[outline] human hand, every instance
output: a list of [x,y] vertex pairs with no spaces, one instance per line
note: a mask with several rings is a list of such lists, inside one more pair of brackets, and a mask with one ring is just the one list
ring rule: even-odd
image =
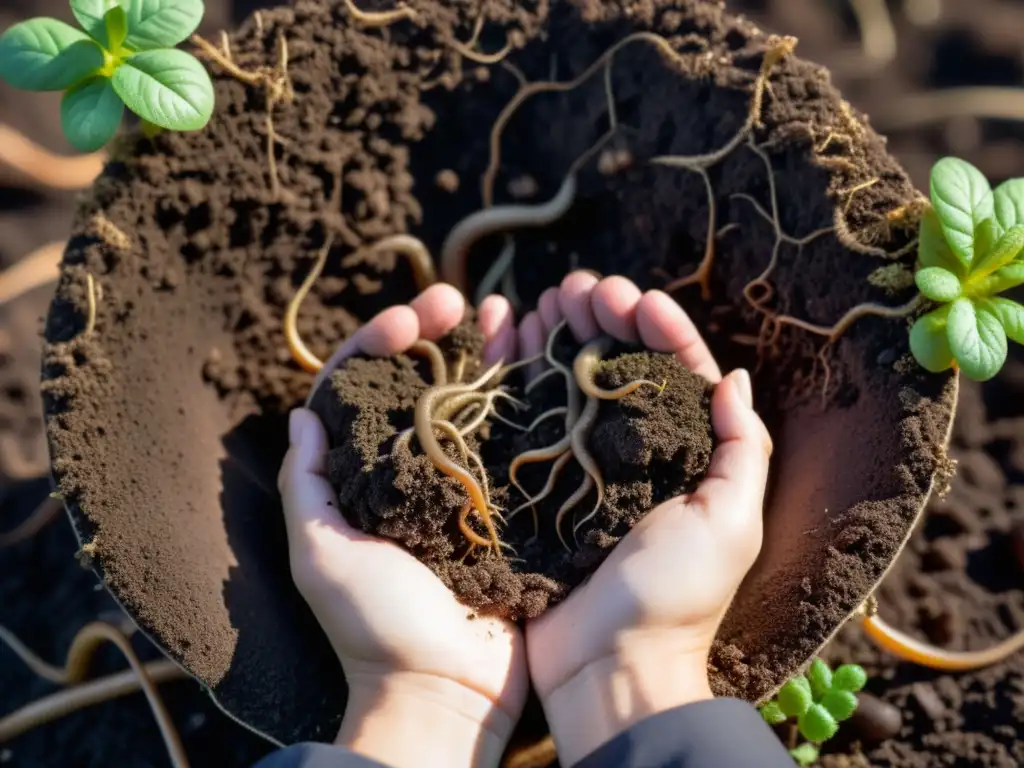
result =
[[[400,547],[352,528],[343,518],[324,466],[329,441],[320,421],[310,410],[298,409],[291,414],[289,426],[290,446],[279,476],[287,529],[292,576],[340,658],[349,688],[348,705],[336,743],[395,768],[497,765],[529,690],[522,633],[511,623],[481,617],[470,620],[469,613],[427,567]],[[356,354],[387,357],[403,352],[419,339],[437,340],[461,322],[465,307],[461,295],[449,285],[434,285],[409,305],[388,308],[360,329],[327,361],[313,388],[346,358]],[[515,356],[516,334],[510,306],[494,296],[479,308],[478,323],[488,341],[484,356],[489,360]]]
[[621,277],[598,278],[578,271],[541,296],[538,310],[524,317],[518,333],[522,358],[538,354],[548,333],[564,318],[580,343],[604,333],[623,341],[639,341],[651,351],[674,353],[688,368],[716,384],[711,403],[711,421],[718,442],[706,478],[694,493],[666,501],[654,509],[618,544],[592,577],[561,604],[527,626],[527,650],[531,677],[545,708],[562,764],[572,765],[635,723],[659,712],[711,697],[706,665],[713,638],[735,593],[761,548],[762,506],[772,445],[765,427],[752,408],[752,386],[746,370],[735,371],[725,378],[690,318],[669,296],[657,290],[642,294],[634,284]]

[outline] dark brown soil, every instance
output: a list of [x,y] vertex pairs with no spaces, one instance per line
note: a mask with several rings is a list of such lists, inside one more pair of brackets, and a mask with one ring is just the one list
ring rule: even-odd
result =
[[[296,100],[274,112],[282,195],[275,199],[268,189],[263,93],[218,76],[218,112],[209,129],[197,135],[171,135],[125,148],[80,212],[46,330],[44,393],[54,473],[105,583],[158,643],[199,677],[228,711],[276,739],[324,738],[335,728],[343,710],[344,684],[331,650],[290,582],[274,476],[284,448],[284,413],[304,399],[311,378],[289,362],[280,328],[283,310],[326,236],[336,236],[335,255],[301,315],[300,330],[321,356],[372,313],[413,296],[411,275],[391,258],[361,259],[357,245],[394,232],[413,232],[435,250],[454,223],[480,206],[475,183],[488,162],[487,128],[520,86],[512,69],[463,67],[448,43],[471,37],[477,5],[421,2],[424,25],[357,31],[348,26],[340,3],[303,2],[247,23],[233,41],[234,60],[246,68],[270,62],[278,33],[287,34]],[[710,303],[693,288],[678,293],[725,367],[741,364],[756,370],[756,400],[776,439],[776,471],[766,513],[766,547],[722,628],[714,666],[716,689],[762,698],[814,652],[867,594],[906,539],[939,466],[954,389],[949,377],[927,376],[907,364],[906,323],[871,319],[859,322],[820,359],[822,338],[787,328],[762,357],[747,342],[763,319],[740,298],[743,285],[763,271],[779,237],[740,194],[770,208],[769,168],[754,150],[741,146],[708,171],[716,207],[716,262]],[[583,266],[627,275],[646,288],[664,284],[654,269],[685,276],[705,251],[709,226],[706,186],[701,175],[645,162],[658,154],[709,152],[726,144],[745,121],[754,77],[771,39],[712,3],[634,2],[628,15],[616,4],[577,0],[552,4],[486,3],[485,50],[499,48],[506,32],[517,46],[510,59],[530,80],[579,74],[614,41],[639,28],[668,34],[685,59],[677,68],[640,42],[617,54],[611,80],[621,132],[616,140],[635,162],[611,174],[585,166],[575,206],[557,227],[517,239],[516,284],[526,308],[576,260]],[[783,232],[796,236],[840,224],[801,249],[781,243],[774,307],[813,322],[830,324],[861,300],[901,302],[868,280],[880,267],[913,260],[894,256],[908,234],[889,231],[886,215],[915,200],[915,191],[880,139],[845,108],[823,70],[791,56],[773,71],[756,140],[770,162]],[[504,131],[496,198],[504,203],[508,184],[529,175],[545,200],[560,186],[565,170],[607,130],[609,116],[604,90],[598,78],[570,94],[530,100]],[[84,337],[87,271],[104,287],[95,332]],[[474,252],[470,274],[478,279],[496,251],[488,245]],[[100,212],[128,241],[97,235]],[[460,185],[436,185],[440,172],[455,172]]]
[[[528,509],[511,519],[500,537],[516,553],[514,559],[467,554],[467,542],[452,520],[466,498],[458,482],[441,474],[416,445],[395,451],[396,435],[412,426],[415,405],[431,383],[414,360],[404,355],[385,360],[351,359],[324,383],[311,404],[323,419],[331,439],[328,470],[346,518],[363,530],[399,541],[430,567],[465,604],[479,612],[516,620],[536,617],[563,598],[597,568],[618,541],[659,502],[693,491],[706,473],[713,445],[709,414],[711,384],[687,370],[672,355],[637,353],[608,357],[594,378],[600,386],[611,389],[641,379],[667,383],[661,394],[643,388],[620,401],[603,403],[586,444],[602,471],[607,496],[593,520],[580,526],[571,550],[567,550],[552,524],[562,503],[579,487],[584,475],[578,466],[565,471],[553,494],[537,505],[538,531]],[[548,447],[565,435],[558,418],[526,436],[495,420],[489,420],[467,446],[484,457],[492,498],[507,514],[525,500],[508,481],[508,459],[524,451]],[[469,361],[465,381],[480,375],[481,337],[459,329],[441,343],[452,364],[463,352]],[[530,411],[509,416],[525,425],[547,410],[565,404],[565,384],[558,376],[529,399]],[[551,461],[521,472],[520,482],[534,493],[544,486]],[[594,507],[593,492],[577,506],[579,521]],[[573,542],[571,515],[561,529],[566,541]],[[449,442],[450,459],[462,461]],[[485,537],[486,531],[478,521],[476,528]]]

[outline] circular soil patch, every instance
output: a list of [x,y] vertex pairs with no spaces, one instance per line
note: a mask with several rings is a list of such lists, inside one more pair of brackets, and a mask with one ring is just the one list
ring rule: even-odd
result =
[[[951,421],[956,379],[923,374],[908,357],[906,320],[865,316],[829,344],[807,324],[831,325],[865,300],[896,307],[908,301],[909,238],[917,194],[877,137],[830,86],[826,71],[781,52],[786,44],[709,3],[638,2],[626,18],[616,4],[577,0],[549,4],[416,2],[420,20],[377,30],[352,23],[341,0],[298,4],[249,20],[232,40],[233,60],[244,69],[275,65],[285,39],[294,100],[273,102],[273,133],[268,137],[267,92],[217,72],[218,114],[204,133],[125,143],[79,214],[47,325],[43,388],[53,467],[87,553],[113,594],[156,641],[201,680],[230,714],[279,742],[331,738],[343,712],[346,687],[330,648],[290,581],[275,476],[284,449],[286,412],[306,398],[312,379],[290,360],[281,329],[285,308],[328,236],[336,238],[334,256],[302,310],[298,330],[321,358],[374,312],[415,295],[413,275],[393,254],[368,255],[365,246],[386,235],[410,232],[437,253],[449,230],[493,193],[495,202],[550,200],[580,157],[575,204],[551,227],[516,235],[515,289],[525,308],[574,265],[627,276],[650,288],[689,274],[713,253],[706,293],[696,283],[675,290],[725,367],[744,365],[755,371],[755,400],[777,443],[763,551],[722,627],[712,663],[715,689],[755,700],[767,695],[823,644],[868,594],[901,548],[931,489]],[[522,98],[491,150],[489,129],[526,81],[568,80],[591,73],[577,88]],[[479,50],[514,49],[501,64],[477,65],[456,50],[483,18]],[[502,248],[500,236],[472,248],[469,277],[477,282]],[[667,36],[673,58],[646,38],[633,40],[595,67],[608,48],[639,29]],[[90,333],[88,276],[103,288]],[[652,159],[707,154],[700,165]],[[765,324],[766,311],[804,321]],[[584,156],[615,125],[616,131],[592,157]],[[768,88],[756,87],[768,58]],[[495,184],[480,184],[490,163]]]

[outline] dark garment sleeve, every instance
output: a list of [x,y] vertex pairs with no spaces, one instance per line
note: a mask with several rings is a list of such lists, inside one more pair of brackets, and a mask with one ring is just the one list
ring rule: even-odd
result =
[[580,768],[794,768],[795,763],[776,735],[751,705],[741,700],[732,698],[718,698],[688,705],[650,717],[600,747],[573,767]]
[[274,752],[256,764],[255,768],[387,768],[379,763],[356,754],[345,748],[325,744],[311,743],[300,743]]

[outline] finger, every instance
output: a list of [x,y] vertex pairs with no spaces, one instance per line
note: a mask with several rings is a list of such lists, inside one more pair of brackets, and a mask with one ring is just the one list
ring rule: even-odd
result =
[[347,358],[360,353],[375,357],[387,357],[403,352],[420,338],[420,328],[417,312],[407,305],[398,305],[384,310],[360,328],[334,352],[317,375],[306,403],[307,407],[323,381]]
[[545,336],[549,334],[562,322],[563,316],[559,304],[558,298],[559,288],[549,288],[542,293],[538,301],[538,310],[544,326]]
[[762,509],[772,449],[772,442],[762,421],[753,408],[749,373],[742,369],[733,372],[715,387],[711,403],[711,420],[718,444],[713,454],[707,476],[691,499],[701,502],[714,516],[716,523],[740,541],[748,543],[755,556],[760,544]]
[[575,271],[565,277],[561,283],[558,295],[559,308],[579,342],[586,342],[599,335],[600,330],[591,305],[591,295],[599,280],[591,272]]
[[336,495],[326,475],[325,462],[329,444],[325,429],[317,416],[311,411],[302,408],[293,410],[289,416],[289,446],[278,477],[278,487],[282,498],[284,515],[290,544],[299,552],[310,544],[310,534],[314,529],[326,527],[337,531],[346,538],[356,538],[356,531],[346,523],[339,510]]
[[436,341],[454,329],[462,320],[465,310],[465,301],[461,293],[451,285],[440,283],[427,288],[409,304],[418,315],[420,339]]
[[674,353],[687,368],[714,383],[721,381],[721,372],[709,349],[689,316],[673,299],[662,291],[652,290],[643,295],[637,306],[637,325],[640,336],[645,346],[654,351]]
[[602,280],[594,287],[591,297],[591,306],[596,320],[602,331],[622,342],[636,342],[639,338],[636,316],[637,308],[643,294],[632,281],[620,276],[612,276]]
[[502,296],[492,295],[485,298],[478,309],[477,325],[485,337],[484,360],[485,364],[493,364],[499,360],[510,361],[516,359],[517,339],[514,312],[508,300]]
[[[518,333],[519,339],[519,348],[522,359],[527,359],[542,354],[546,345],[546,335],[543,321],[537,311],[528,312],[520,324]],[[530,365],[527,369],[526,377],[529,382],[544,370],[546,364],[542,361]]]

